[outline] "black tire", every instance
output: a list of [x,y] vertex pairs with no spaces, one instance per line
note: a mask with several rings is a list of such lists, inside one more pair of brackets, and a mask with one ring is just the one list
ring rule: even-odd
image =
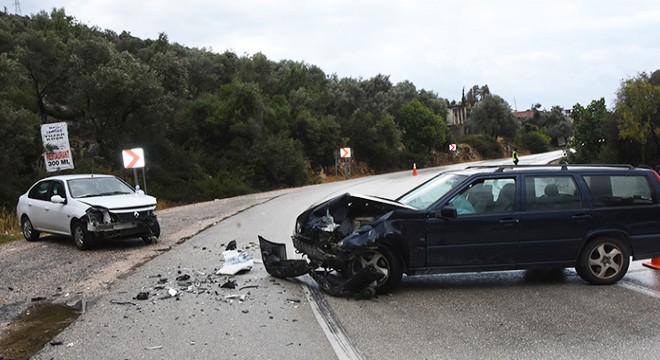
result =
[[368,266],[373,265],[376,270],[384,275],[375,285],[376,293],[381,294],[387,293],[394,289],[399,283],[402,277],[401,263],[397,257],[392,254],[391,250],[385,247],[378,247],[380,248],[367,250],[355,258],[351,264],[351,272],[354,274],[358,272],[362,269]]
[[604,236],[595,239],[588,243],[579,256],[576,266],[576,270],[579,276],[584,280],[595,285],[609,285],[618,282],[627,272],[630,262],[630,253],[625,243],[621,240],[615,237]]
[[149,227],[149,233],[148,233],[141,237],[145,244],[152,244],[157,243],[157,239],[159,238],[161,232],[159,223],[156,219]]
[[94,235],[88,231],[86,227],[86,223],[77,220],[73,222],[71,230],[73,239],[75,244],[78,249],[83,250],[88,250],[94,247],[96,241]]
[[30,219],[26,216],[23,216],[21,222],[21,227],[24,238],[28,241],[34,241],[38,240],[40,236],[40,232],[35,230],[32,224]]

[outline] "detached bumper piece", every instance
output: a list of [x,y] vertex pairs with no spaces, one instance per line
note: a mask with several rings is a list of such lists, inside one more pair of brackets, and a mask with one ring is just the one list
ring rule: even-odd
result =
[[347,278],[322,270],[317,270],[310,265],[306,260],[288,260],[286,253],[286,245],[269,241],[258,235],[263,262],[267,272],[272,276],[280,278],[292,277],[296,277],[308,274],[317,282],[324,291],[333,296],[355,296],[366,299],[372,298],[375,294],[375,288],[371,285],[382,278],[383,274],[377,272],[373,266],[366,267],[351,276]]

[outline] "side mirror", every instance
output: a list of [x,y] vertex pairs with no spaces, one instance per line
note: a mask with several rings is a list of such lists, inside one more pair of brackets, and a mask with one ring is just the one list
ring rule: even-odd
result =
[[439,217],[443,218],[454,219],[452,218],[457,218],[457,210],[454,206],[448,205],[443,207],[440,210]]
[[62,196],[58,195],[53,195],[50,199],[51,202],[54,203],[62,204],[66,203],[66,201]]

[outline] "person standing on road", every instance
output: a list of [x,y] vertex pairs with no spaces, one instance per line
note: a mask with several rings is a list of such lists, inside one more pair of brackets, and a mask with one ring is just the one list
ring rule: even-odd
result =
[[517,148],[514,148],[512,154],[512,159],[514,163],[514,165],[518,165],[519,159],[517,151]]

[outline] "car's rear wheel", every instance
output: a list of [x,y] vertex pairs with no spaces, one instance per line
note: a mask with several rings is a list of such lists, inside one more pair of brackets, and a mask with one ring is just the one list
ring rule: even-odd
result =
[[381,279],[376,282],[375,287],[377,293],[382,294],[389,292],[397,286],[401,279],[402,275],[401,264],[398,258],[392,254],[391,250],[385,247],[379,247],[376,249],[370,249],[355,257],[351,264],[351,271],[354,275],[364,268],[371,266],[379,273],[383,275]]
[[22,220],[21,221],[21,227],[23,235],[27,241],[35,241],[39,238],[40,234],[40,232],[36,231],[33,226],[30,219],[26,216],[23,216]]
[[95,244],[95,238],[93,234],[88,231],[84,222],[78,220],[73,222],[72,229],[72,236],[75,244],[78,249],[83,250],[87,250],[92,248]]
[[580,277],[591,284],[600,285],[607,285],[615,283],[621,279],[626,273],[628,269],[630,261],[630,257],[628,249],[625,243],[618,238],[606,236],[597,238],[588,243],[583,250],[578,259],[576,267],[576,271]]

